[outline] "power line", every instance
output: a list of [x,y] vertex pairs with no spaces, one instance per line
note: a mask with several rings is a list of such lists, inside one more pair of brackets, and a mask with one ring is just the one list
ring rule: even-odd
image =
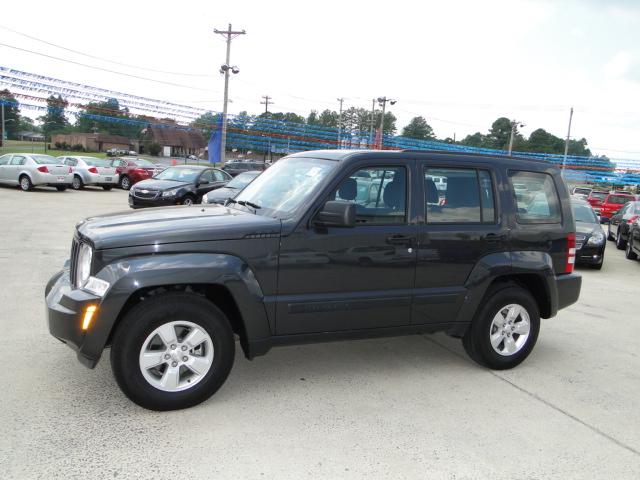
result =
[[270,101],[273,98],[268,95],[265,95],[261,97],[265,100],[259,103],[265,105],[265,113],[268,113],[268,108],[269,104],[274,104],[274,102]]
[[90,65],[54,56],[26,49],[3,43],[0,43],[0,46],[2,46],[16,50],[56,60],[81,66],[124,76],[148,81],[167,85],[190,89],[210,92],[212,90],[202,88],[154,79],[112,70],[100,67]]
[[98,60],[140,70],[145,70],[151,72],[192,77],[205,77],[212,78],[215,76],[211,74],[196,74],[180,72],[176,72],[154,69],[125,63],[89,54],[44,40],[13,29],[0,24],[0,28],[44,44],[48,45],[76,54]]

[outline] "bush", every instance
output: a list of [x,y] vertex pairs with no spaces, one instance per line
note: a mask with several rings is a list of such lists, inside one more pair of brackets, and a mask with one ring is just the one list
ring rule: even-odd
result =
[[56,149],[61,150],[62,148],[62,144],[59,142],[55,142],[55,144],[54,144]]
[[84,151],[84,148],[82,144],[76,144],[71,147],[72,152],[73,151]]
[[158,156],[162,149],[160,145],[157,143],[151,143],[148,148],[149,152],[150,155],[154,156]]

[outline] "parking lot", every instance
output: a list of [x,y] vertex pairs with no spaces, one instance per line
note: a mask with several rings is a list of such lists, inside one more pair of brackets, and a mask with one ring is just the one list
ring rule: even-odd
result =
[[1,324],[5,332],[0,379],[0,470],[5,478],[416,478],[616,478],[640,479],[640,359],[637,348],[640,262],[631,262],[609,241],[602,271],[584,269],[581,301],[543,323],[536,349],[522,365],[511,371],[493,372],[479,367],[467,358],[459,341],[440,334],[279,348],[249,363],[239,350],[229,380],[217,394],[201,405],[184,411],[160,413],[144,410],[127,399],[116,386],[106,355],[92,372],[81,365],[71,350],[49,335],[46,324],[43,291],[47,280],[67,259],[74,225],[84,217],[128,209],[126,191],[94,189],[60,192],[44,188],[29,192],[0,187],[2,238],[0,249]]

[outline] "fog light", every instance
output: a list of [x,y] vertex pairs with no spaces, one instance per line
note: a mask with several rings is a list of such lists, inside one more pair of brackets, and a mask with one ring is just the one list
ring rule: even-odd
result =
[[90,305],[86,308],[85,313],[83,319],[82,326],[82,330],[86,331],[87,330],[88,330],[91,324],[94,315],[97,309],[97,305]]
[[109,283],[101,279],[91,276],[90,276],[83,288],[83,289],[101,297],[104,296],[110,285]]

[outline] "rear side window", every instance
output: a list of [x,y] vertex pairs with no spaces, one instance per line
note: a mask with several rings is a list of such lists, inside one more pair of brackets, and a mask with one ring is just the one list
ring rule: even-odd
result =
[[445,223],[495,223],[495,212],[493,188],[491,177],[487,170],[448,168],[426,168],[424,174],[426,201],[426,219],[428,224]]
[[[543,173],[519,171],[510,171],[509,174],[517,205],[516,216],[517,222],[522,224],[533,223],[561,223],[560,204],[558,194],[553,179],[549,174]],[[517,192],[514,187],[514,184],[522,184],[526,185],[527,189],[526,193]]]

